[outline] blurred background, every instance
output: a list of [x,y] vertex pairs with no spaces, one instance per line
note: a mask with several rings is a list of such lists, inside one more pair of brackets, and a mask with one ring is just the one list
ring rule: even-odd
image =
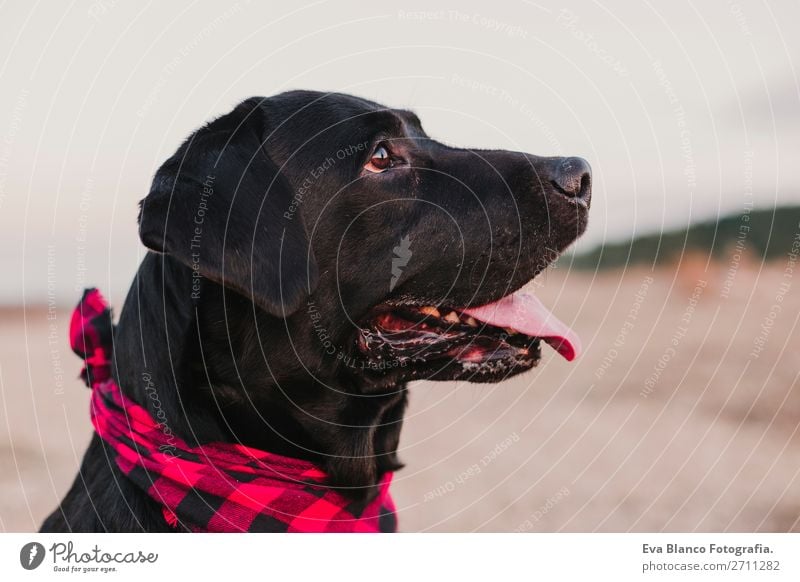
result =
[[379,4],[356,2],[120,2],[116,0],[79,0],[66,3],[5,2],[0,13],[0,531],[34,531],[67,491],[91,433],[87,391],[77,378],[81,363],[67,348],[69,312],[85,286],[99,286],[118,309],[144,252],[136,233],[137,202],[146,194],[154,171],[192,130],[250,95],[268,95],[294,88],[341,91],[417,111],[429,135],[447,143],[586,157],[595,169],[590,229],[576,247],[532,285],[549,306],[580,333],[586,353],[572,365],[548,352],[537,370],[498,385],[414,383],[399,455],[408,465],[397,474],[394,488],[402,531],[800,531],[800,362],[796,354],[800,339],[800,173],[800,39],[795,30],[800,4],[757,1],[669,2],[458,2]]

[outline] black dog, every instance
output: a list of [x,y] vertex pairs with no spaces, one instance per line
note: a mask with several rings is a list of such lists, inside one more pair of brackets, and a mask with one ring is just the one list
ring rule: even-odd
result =
[[[314,462],[328,474],[329,484],[357,502],[370,499],[382,474],[400,467],[396,453],[406,400],[406,382],[417,379],[496,382],[535,366],[543,338],[571,360],[576,340],[539,305],[517,298],[515,320],[510,311],[511,294],[537,275],[586,229],[591,187],[589,164],[579,158],[544,158],[516,152],[452,148],[428,138],[415,115],[348,95],[295,91],[268,98],[252,98],[194,133],[158,171],[139,214],[140,238],[149,249],[121,312],[114,334],[113,374],[123,393],[155,414],[165,415],[172,430],[189,443],[240,442],[257,449]],[[104,441],[94,435],[77,478],[59,508],[43,524],[42,531],[170,531],[156,502],[125,478],[112,461]],[[146,372],[161,389],[158,411],[145,393],[141,377]]]

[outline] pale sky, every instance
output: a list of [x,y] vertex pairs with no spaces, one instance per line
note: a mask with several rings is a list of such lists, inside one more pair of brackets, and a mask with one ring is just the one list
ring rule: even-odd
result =
[[62,305],[73,305],[83,285],[101,286],[116,304],[122,300],[144,251],[136,236],[136,204],[147,192],[154,170],[193,129],[250,95],[268,95],[294,88],[343,91],[416,111],[430,136],[455,145],[516,149],[543,155],[581,155],[594,166],[594,202],[584,247],[740,210],[751,201],[757,208],[800,201],[800,39],[794,30],[800,18],[800,2],[665,2],[436,2],[371,3],[363,2],[123,2],[103,0],[39,4],[18,0],[0,7],[0,258],[4,267],[0,283],[0,303],[40,303],[50,296]]

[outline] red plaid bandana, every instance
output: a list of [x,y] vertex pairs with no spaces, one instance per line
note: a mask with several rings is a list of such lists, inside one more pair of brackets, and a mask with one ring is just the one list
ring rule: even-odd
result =
[[388,492],[392,474],[388,472],[380,482],[378,496],[367,504],[357,504],[324,485],[327,476],[312,463],[230,443],[213,443],[192,447],[170,432],[165,425],[154,420],[146,410],[124,395],[111,377],[110,359],[112,338],[111,313],[106,302],[96,289],[88,289],[72,315],[70,334],[72,349],[86,361],[81,376],[92,389],[91,416],[96,432],[113,449],[117,466],[127,477],[161,505],[165,520],[176,529],[182,527],[192,531],[227,532],[396,532],[395,507]]

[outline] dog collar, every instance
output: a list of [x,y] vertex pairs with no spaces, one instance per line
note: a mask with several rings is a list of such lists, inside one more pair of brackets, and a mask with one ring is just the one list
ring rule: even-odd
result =
[[395,507],[389,493],[392,473],[385,474],[379,484],[377,497],[366,504],[355,503],[326,485],[326,474],[311,462],[277,455],[238,444],[219,442],[192,447],[171,432],[167,423],[156,421],[147,410],[123,394],[111,375],[112,327],[111,310],[97,289],[87,289],[72,316],[70,328],[71,347],[86,363],[80,375],[92,390],[90,409],[92,422],[97,433],[108,446],[118,468],[135,484],[161,505],[164,518],[173,529],[212,532],[396,532]]

